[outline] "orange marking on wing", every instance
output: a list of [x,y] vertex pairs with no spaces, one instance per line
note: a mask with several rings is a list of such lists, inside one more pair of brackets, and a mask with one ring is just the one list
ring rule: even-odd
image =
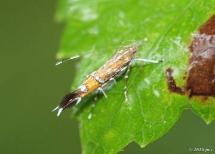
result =
[[89,76],[83,84],[84,85],[87,87],[88,91],[86,93],[82,93],[81,96],[83,97],[93,92],[101,86],[101,84],[97,81],[96,81],[94,77],[90,76]]

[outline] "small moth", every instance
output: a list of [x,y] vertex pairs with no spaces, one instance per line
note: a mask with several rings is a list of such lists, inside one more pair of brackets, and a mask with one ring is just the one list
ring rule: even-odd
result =
[[[105,97],[107,97],[103,89],[105,87],[114,81],[115,81],[115,77],[116,78],[124,74],[125,74],[125,80],[126,78],[127,80],[128,76],[129,69],[132,63],[136,61],[140,61],[150,63],[157,63],[160,61],[146,59],[142,58],[135,58],[135,55],[137,51],[136,47],[128,47],[118,52],[109,60],[102,66],[97,70],[90,74],[86,79],[77,89],[66,95],[64,97],[59,105],[52,111],[58,110],[57,117],[61,114],[63,110],[72,106],[79,103],[82,99],[83,98],[90,94],[91,94],[96,91],[99,91],[103,93]],[[125,91],[125,97],[127,101],[127,91]],[[127,87],[124,88],[127,89]]]

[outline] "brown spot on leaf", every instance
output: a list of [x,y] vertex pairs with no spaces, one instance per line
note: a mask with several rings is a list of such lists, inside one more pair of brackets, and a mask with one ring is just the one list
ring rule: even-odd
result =
[[200,25],[199,32],[201,34],[214,35],[215,33],[215,15],[214,15],[210,17],[208,21],[201,26]]
[[173,72],[174,71],[170,68],[169,67],[166,71],[166,75],[168,84],[168,89],[173,92],[180,94],[184,94],[184,90],[180,87],[177,86],[174,78],[172,74]]
[[[193,41],[189,47],[191,54],[190,58],[189,59],[189,63],[186,76],[186,83],[184,87],[182,88],[177,87],[173,77],[172,76],[172,71],[169,67],[166,72],[167,72],[166,77],[167,77],[168,87],[170,91],[175,92],[182,94],[183,94],[182,89],[184,89],[184,93],[191,97],[194,96],[215,96],[215,15],[213,15],[208,21],[201,26],[200,25],[199,31],[198,33],[194,35]],[[181,89],[182,91],[179,90]]]
[[[194,39],[190,47],[191,55],[190,59],[189,60],[189,64],[187,77],[185,89],[190,92],[191,95],[213,96],[215,96],[215,81],[214,83],[215,77],[215,35],[199,34],[197,34],[194,38]],[[215,30],[215,26],[214,24],[214,28]]]

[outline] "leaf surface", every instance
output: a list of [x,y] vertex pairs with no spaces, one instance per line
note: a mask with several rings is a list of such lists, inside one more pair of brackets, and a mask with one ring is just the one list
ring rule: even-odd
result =
[[119,78],[116,85],[114,85],[107,91],[108,99],[99,94],[98,100],[94,102],[93,97],[84,101],[81,105],[76,107],[80,110],[78,117],[80,124],[81,140],[83,153],[89,154],[116,153],[123,149],[126,145],[133,141],[144,147],[167,133],[180,117],[184,109],[192,107],[194,112],[203,119],[206,123],[210,123],[215,117],[215,102],[214,98],[210,98],[207,103],[203,103],[198,99],[190,99],[185,96],[172,93],[168,91],[165,75],[165,70],[169,67],[174,68],[174,76],[178,84],[182,86],[185,84],[183,78],[188,66],[188,60],[190,55],[188,47],[192,39],[192,34],[196,32],[199,26],[209,18],[215,9],[214,0],[208,0],[206,1],[198,0],[126,0],[121,1],[111,0],[60,0],[56,19],[67,22],[62,39],[60,50],[57,55],[58,59],[77,55],[81,55],[80,63],[78,65],[78,72],[72,88],[73,89],[77,88],[85,78],[85,76],[91,73],[113,56],[116,51],[127,45],[134,44],[139,44],[137,57],[141,57],[158,60],[163,59],[163,62],[158,64],[148,64],[144,65],[140,63],[136,64],[131,70],[129,74],[128,85],[128,91],[129,101],[125,103],[124,90],[125,83],[123,78]]

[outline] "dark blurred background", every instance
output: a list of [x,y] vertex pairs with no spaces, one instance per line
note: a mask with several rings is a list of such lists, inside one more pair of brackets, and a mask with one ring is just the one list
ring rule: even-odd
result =
[[[0,1],[0,104],[0,154],[81,154],[81,148],[78,127],[78,123],[75,119],[71,119],[69,112],[67,112],[57,119],[56,114],[50,111],[56,106],[63,95],[68,92],[75,73],[74,66],[75,62],[69,62],[57,67],[55,65],[55,56],[59,48],[60,40],[63,31],[64,23],[57,23],[54,19],[57,4],[57,0],[29,0],[9,1]],[[184,112],[183,116],[169,133],[159,140],[148,146],[144,149],[140,149],[138,145],[134,144],[130,144],[122,153],[127,154],[152,154],[156,153],[163,154],[167,153],[180,154],[194,153],[190,148],[210,148],[215,154],[215,121],[208,126],[189,110]]]

